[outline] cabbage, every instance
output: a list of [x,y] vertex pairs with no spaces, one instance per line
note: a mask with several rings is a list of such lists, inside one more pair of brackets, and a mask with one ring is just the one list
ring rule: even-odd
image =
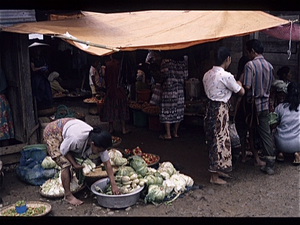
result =
[[130,173],[135,172],[133,168],[129,166],[122,166],[118,168],[116,175],[123,176],[128,176]]
[[169,179],[167,179],[163,181],[163,187],[164,185],[166,195],[169,196],[171,194],[175,187],[175,184]]
[[166,195],[165,190],[165,188],[161,185],[150,185],[148,188],[148,192],[144,199],[144,200],[145,203],[150,202],[154,203],[159,203],[163,201]]
[[[111,149],[107,151],[109,152],[108,153],[110,160],[111,165],[121,166],[119,165],[117,165],[115,160],[117,157],[121,157],[122,158],[123,156],[121,152],[119,150],[115,149]],[[118,160],[117,162],[119,162]],[[124,164],[120,164],[122,165]]]
[[177,174],[173,174],[170,178],[170,179],[175,185],[174,189],[175,193],[182,192],[186,191],[185,190],[186,182],[184,178],[180,175],[176,173]]
[[129,157],[130,162],[130,166],[136,171],[136,173],[141,175],[144,176],[148,173],[148,167],[146,163],[142,157],[136,155]]
[[117,156],[114,158],[110,160],[112,160],[114,165],[119,166],[126,165],[128,163],[127,159],[122,157]]
[[176,171],[176,170],[171,162],[164,162],[160,164],[158,169],[156,170],[161,173],[163,172],[167,172],[171,177]]
[[157,172],[157,170],[151,167],[148,167],[148,174],[153,174]]
[[55,168],[57,164],[56,163],[50,156],[46,156],[42,162],[41,166],[45,169],[48,169]]
[[108,149],[108,154],[110,158],[119,157],[123,157],[122,153],[118,150],[116,149],[110,149],[109,151]]
[[193,179],[191,177],[184,174],[179,173],[180,176],[184,178],[186,182],[186,186],[188,187],[192,187],[194,183]]
[[155,184],[159,184],[159,185],[163,183],[163,179],[161,175],[158,173],[154,173],[156,174],[150,174],[144,177],[144,179],[148,180],[147,181],[147,184],[150,185]]
[[160,173],[165,180],[169,179],[170,177],[169,173],[165,172],[162,172]]

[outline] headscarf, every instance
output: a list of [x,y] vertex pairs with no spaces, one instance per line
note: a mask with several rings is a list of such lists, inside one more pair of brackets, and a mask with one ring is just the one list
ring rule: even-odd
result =
[[54,71],[55,72],[50,73],[48,77],[49,82],[51,82],[57,78],[59,77],[59,73]]
[[287,86],[289,85],[282,80],[275,80],[272,84],[272,86],[276,88],[276,92],[283,92],[287,94]]

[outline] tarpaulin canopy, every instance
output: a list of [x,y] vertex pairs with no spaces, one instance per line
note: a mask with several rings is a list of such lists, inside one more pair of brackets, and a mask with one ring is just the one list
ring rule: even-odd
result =
[[47,35],[52,35],[61,38],[79,48],[92,54],[101,55],[107,55],[117,50],[126,51],[132,51],[140,49],[157,50],[170,50],[181,49],[207,42],[215,41],[232,36],[241,36],[266,29],[288,24],[289,21],[271,15],[261,11],[222,11],[218,10],[212,11],[187,11],[152,10],[148,11],[113,13],[99,13],[83,11],[84,16],[77,18],[61,20],[23,23],[1,29],[4,31],[19,33],[37,33]]

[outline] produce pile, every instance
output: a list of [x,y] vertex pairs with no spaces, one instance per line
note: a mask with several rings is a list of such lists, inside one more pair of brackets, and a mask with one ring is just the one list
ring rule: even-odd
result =
[[27,208],[26,212],[22,213],[17,213],[16,208],[14,208],[17,207],[19,207],[23,205],[26,205],[26,202],[23,200],[19,200],[21,201],[16,202],[15,206],[15,207],[10,207],[11,208],[9,208],[1,213],[1,216],[17,217],[21,217],[36,216],[43,214],[46,210],[46,207],[42,205],[42,206],[30,206],[25,207]]
[[[40,186],[41,188],[40,190],[41,194],[45,195],[46,196],[54,196],[52,197],[59,196],[63,196],[64,194],[64,189],[62,185],[61,176],[61,171],[59,171],[55,176],[54,178],[47,180],[44,184]],[[80,188],[83,184],[79,184],[79,181],[74,172],[72,175],[72,178],[70,184],[70,188],[71,192],[74,192]]]
[[[121,194],[127,194],[133,192],[143,186],[146,186],[145,193],[144,202],[149,203],[158,204],[163,202],[170,203],[175,200],[178,196],[186,191],[193,186],[194,182],[192,178],[176,170],[171,162],[164,162],[159,165],[158,169],[156,169],[149,167],[142,157],[137,155],[127,157],[128,162],[129,163],[119,167],[115,175],[115,179],[118,187],[119,187]],[[94,188],[100,193],[103,193],[108,195],[112,195],[111,189],[111,185],[112,184],[108,183],[103,191],[99,187]]]

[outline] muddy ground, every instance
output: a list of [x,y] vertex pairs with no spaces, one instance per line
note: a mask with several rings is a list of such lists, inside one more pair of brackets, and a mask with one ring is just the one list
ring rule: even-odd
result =
[[[253,165],[253,157],[245,163],[239,161],[236,167],[231,173],[232,179],[227,179],[228,183],[223,186],[214,185],[209,183],[208,162],[208,153],[205,146],[204,133],[201,126],[193,126],[183,121],[179,129],[179,138],[171,141],[162,141],[157,138],[163,131],[151,131],[146,127],[142,128],[136,127],[131,123],[126,124],[133,131],[129,134],[123,135],[117,130],[115,135],[122,138],[122,143],[118,148],[128,148],[132,149],[139,145],[144,152],[160,155],[160,162],[169,161],[173,163],[177,170],[192,177],[196,185],[194,189],[184,194],[170,205],[160,204],[162,205],[145,204],[141,198],[134,206],[123,209],[109,209],[99,206],[95,196],[89,189],[91,182],[87,181],[88,187],[75,194],[78,198],[84,201],[83,205],[77,207],[67,204],[61,199],[49,199],[42,197],[39,193],[39,187],[30,185],[21,181],[17,176],[12,166],[6,167],[4,181],[0,191],[3,201],[3,206],[10,205],[23,198],[28,201],[43,201],[51,204],[53,210],[46,216],[53,217],[158,217],[256,217],[264,218],[274,217],[295,218],[300,217],[299,190],[300,185],[299,174],[300,167],[292,164],[293,156],[287,154],[284,162],[276,163],[275,175],[269,176],[262,173],[259,168]],[[108,128],[106,123],[101,123],[99,117],[88,113],[88,106],[80,101],[61,100],[55,104],[63,103],[73,110],[85,113],[85,119],[87,123]]]

